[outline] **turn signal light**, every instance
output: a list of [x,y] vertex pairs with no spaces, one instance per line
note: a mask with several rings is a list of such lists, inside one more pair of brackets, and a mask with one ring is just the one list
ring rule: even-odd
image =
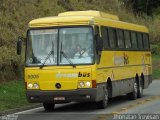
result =
[[96,80],[92,80],[92,88],[96,88],[97,87],[97,83]]

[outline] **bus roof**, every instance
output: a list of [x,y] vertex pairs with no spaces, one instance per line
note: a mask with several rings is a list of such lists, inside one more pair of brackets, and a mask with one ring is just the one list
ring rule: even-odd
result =
[[100,17],[108,19],[117,20],[119,20],[118,16],[110,14],[105,13],[103,12],[90,10],[88,11],[78,11],[68,12],[64,12],[57,15],[60,16],[87,16]]
[[130,23],[120,21],[118,17],[119,16],[111,15],[113,14],[108,14],[103,12],[91,10],[87,11],[76,11],[64,12],[57,15],[59,16],[47,17],[41,18],[33,20],[29,22],[29,27],[33,28],[34,27],[44,27],[61,26],[66,26],[83,25],[99,25],[111,27],[115,27],[117,28],[131,30],[142,32],[144,32],[148,33],[150,31],[144,26],[138,25]]

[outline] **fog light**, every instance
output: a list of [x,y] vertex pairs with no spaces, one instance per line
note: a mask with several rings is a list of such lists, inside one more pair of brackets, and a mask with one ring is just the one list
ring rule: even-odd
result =
[[33,87],[36,89],[39,89],[39,87],[38,83],[34,83]]
[[79,82],[79,85],[81,88],[85,86],[84,82],[80,81],[82,82]]
[[86,98],[89,99],[90,99],[90,95],[86,95]]
[[35,99],[33,98],[35,97],[30,97],[31,100]]
[[86,86],[89,87],[91,86],[91,83],[90,82],[86,82]]
[[26,86],[30,89],[34,88],[33,87],[33,84],[30,83]]

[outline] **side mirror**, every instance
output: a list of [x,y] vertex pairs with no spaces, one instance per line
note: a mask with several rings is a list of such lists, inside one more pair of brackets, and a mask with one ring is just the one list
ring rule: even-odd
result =
[[103,39],[101,37],[97,36],[96,38],[97,44],[97,51],[102,51],[103,49]]
[[19,38],[17,42],[17,55],[21,55],[22,47],[22,40]]

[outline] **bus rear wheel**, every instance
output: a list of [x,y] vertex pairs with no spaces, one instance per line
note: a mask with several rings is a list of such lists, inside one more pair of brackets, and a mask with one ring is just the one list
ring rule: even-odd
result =
[[142,82],[142,78],[139,79],[138,90],[138,96],[137,94],[138,98],[141,98],[143,95],[143,91]]
[[55,104],[53,103],[43,103],[43,106],[46,111],[53,111],[55,106]]
[[107,107],[108,103],[108,91],[107,88],[104,92],[103,99],[104,100],[100,101],[97,103],[98,107],[98,108],[103,109],[105,109]]
[[136,100],[138,95],[138,84],[136,80],[135,81],[133,85],[133,92],[127,94],[127,97],[132,100]]

